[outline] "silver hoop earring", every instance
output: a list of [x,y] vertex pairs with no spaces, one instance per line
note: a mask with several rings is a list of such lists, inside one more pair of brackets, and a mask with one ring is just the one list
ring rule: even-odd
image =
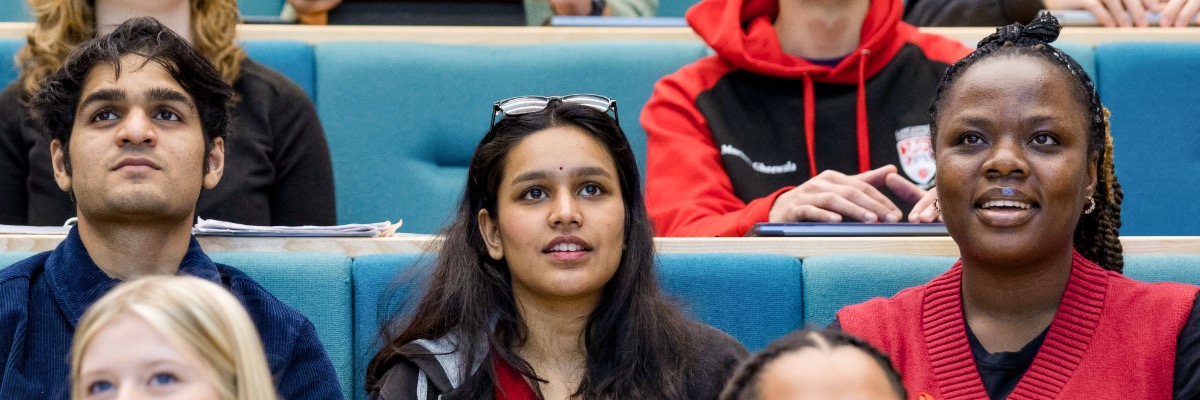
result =
[[939,203],[940,199],[935,199],[935,201],[933,203],[933,207],[935,210],[939,215],[943,213],[942,212],[939,207]]
[[1095,210],[1096,206],[1096,202],[1092,196],[1087,197],[1089,201],[1089,205],[1083,212],[1083,214],[1086,215],[1090,214]]

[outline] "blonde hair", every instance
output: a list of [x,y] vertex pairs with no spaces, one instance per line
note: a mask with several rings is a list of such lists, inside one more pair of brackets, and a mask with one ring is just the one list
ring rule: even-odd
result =
[[139,317],[178,347],[190,348],[204,364],[199,366],[217,379],[216,385],[225,400],[277,400],[277,396],[259,336],[247,312],[228,290],[216,284],[194,277],[172,276],[157,276],[138,279],[120,285],[97,301],[83,316],[74,336],[71,358],[72,400],[84,399],[86,388],[79,383],[82,357],[95,335],[113,322],[126,315]]
[[[34,29],[27,37],[27,44],[16,53],[15,62],[20,71],[20,84],[26,93],[34,93],[45,78],[62,67],[67,57],[74,48],[95,36],[95,11],[92,0],[27,0],[35,17]],[[246,57],[246,52],[235,44],[236,26],[240,19],[238,12],[236,0],[190,0],[191,29],[193,45],[216,67],[225,81],[231,85],[238,77],[241,63]]]

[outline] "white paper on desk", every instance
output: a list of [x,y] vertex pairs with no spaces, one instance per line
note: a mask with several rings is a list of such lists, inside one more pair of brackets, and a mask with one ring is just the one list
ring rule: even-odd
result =
[[393,224],[389,221],[367,224],[350,224],[331,226],[260,226],[240,224],[216,220],[207,220],[199,217],[192,234],[200,236],[274,236],[297,237],[375,237],[392,235],[400,226],[402,221]]
[[0,234],[21,234],[44,235],[64,235],[70,232],[71,226],[36,226],[14,225],[6,225],[0,224]]

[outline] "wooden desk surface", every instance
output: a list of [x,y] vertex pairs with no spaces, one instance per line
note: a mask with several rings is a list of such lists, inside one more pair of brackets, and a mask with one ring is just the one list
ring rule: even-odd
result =
[[[450,27],[428,26],[328,26],[268,25],[238,25],[238,34],[241,39],[280,39],[301,40],[313,43],[332,41],[396,41],[453,44],[517,44],[609,40],[680,40],[699,41],[699,37],[689,28],[583,27]],[[1200,28],[1116,28],[1066,27],[1062,32],[1059,40],[1092,44],[1116,41],[1200,41]],[[996,29],[986,27],[964,28],[922,28],[922,31],[944,35],[972,45]],[[24,38],[31,27],[31,23],[8,22],[0,24],[0,38]]]
[[[879,238],[858,237],[854,238],[656,238],[658,251],[665,253],[751,253],[788,254],[800,258],[817,255],[842,254],[893,254],[958,256],[957,247],[949,237],[887,237]],[[368,254],[393,253],[409,253],[435,250],[440,241],[438,237],[427,235],[408,236],[387,238],[238,238],[205,236],[198,239],[207,252],[317,252],[344,253],[351,257]],[[1154,237],[1132,236],[1122,238],[1126,254],[1200,254],[1200,237],[1184,237],[1170,236]],[[0,251],[18,251],[39,252],[53,249],[64,237],[60,235],[0,235]]]

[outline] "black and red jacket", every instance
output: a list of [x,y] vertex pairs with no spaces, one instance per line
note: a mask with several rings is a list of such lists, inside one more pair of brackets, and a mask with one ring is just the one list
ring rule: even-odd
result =
[[933,166],[928,136],[929,104],[946,68],[971,50],[953,39],[918,32],[914,27],[900,21],[903,10],[902,0],[872,0],[864,22],[859,47],[834,67],[823,66],[783,52],[772,22],[778,11],[778,0],[704,0],[687,12],[688,23],[717,52],[659,80],[640,120],[648,135],[647,204],[658,236],[741,236],[757,222],[766,222],[775,197],[827,169],[853,174],[893,163],[911,180],[925,186],[932,184]]

